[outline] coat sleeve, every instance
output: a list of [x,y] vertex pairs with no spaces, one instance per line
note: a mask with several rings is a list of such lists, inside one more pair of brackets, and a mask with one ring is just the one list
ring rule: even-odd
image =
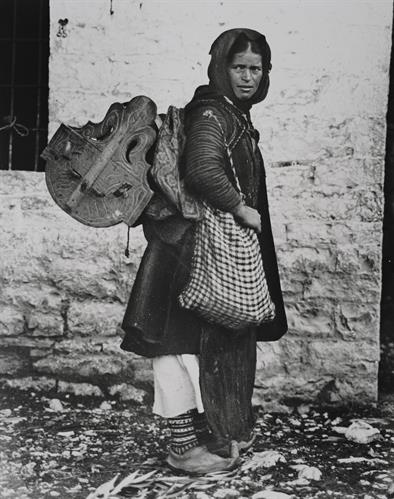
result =
[[191,117],[187,127],[187,136],[183,159],[184,178],[186,187],[193,193],[206,201],[214,207],[223,211],[232,212],[241,201],[241,197],[231,182],[226,172],[227,151],[225,147],[223,131],[225,124],[224,120],[216,115],[214,110],[200,108]]

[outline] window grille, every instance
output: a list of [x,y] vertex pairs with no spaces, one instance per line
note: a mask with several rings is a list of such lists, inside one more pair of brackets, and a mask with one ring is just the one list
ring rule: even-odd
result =
[[48,68],[49,46],[49,0],[0,0],[0,161],[0,169],[7,170],[26,170],[43,171],[44,163],[39,155],[47,143],[48,123]]

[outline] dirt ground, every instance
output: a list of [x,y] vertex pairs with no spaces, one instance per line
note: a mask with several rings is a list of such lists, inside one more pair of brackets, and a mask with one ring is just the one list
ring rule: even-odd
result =
[[[365,499],[390,497],[394,468],[394,397],[389,394],[378,408],[366,409],[331,410],[314,408],[306,405],[295,408],[293,414],[266,414],[262,408],[257,408],[257,439],[253,449],[243,459],[242,466],[234,472],[217,476],[197,477],[177,476],[166,468],[165,462],[168,432],[159,418],[154,417],[146,407],[94,399],[84,399],[68,396],[59,401],[37,394],[4,390],[0,390],[0,497],[16,499],[74,498],[101,497],[138,497],[151,498],[186,497],[192,499],[252,497],[257,498],[361,498]],[[369,443],[354,443],[342,433],[358,418],[380,432],[375,440]],[[92,494],[98,486],[117,477],[117,482],[135,472],[128,485],[116,496]]]

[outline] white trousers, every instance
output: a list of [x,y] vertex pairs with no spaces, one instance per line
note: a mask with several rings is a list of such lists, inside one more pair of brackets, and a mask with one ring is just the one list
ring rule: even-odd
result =
[[153,412],[163,417],[168,418],[177,416],[195,408],[201,413],[204,412],[199,381],[199,359],[197,355],[189,354],[183,354],[179,355],[166,355],[153,358],[154,392],[154,399]]

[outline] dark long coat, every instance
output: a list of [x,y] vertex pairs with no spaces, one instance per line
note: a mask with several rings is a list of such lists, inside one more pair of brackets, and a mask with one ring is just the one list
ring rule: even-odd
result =
[[[262,231],[259,238],[268,287],[276,308],[276,317],[274,321],[262,325],[249,332],[259,341],[270,341],[279,339],[287,330],[287,325],[281,290],[268,206],[264,164],[259,149],[256,145],[257,133],[252,127],[248,116],[223,97],[213,94],[208,87],[202,87],[193,101],[186,109],[186,122],[187,142],[183,164],[186,185],[197,195],[204,197],[218,208],[223,209],[237,201],[228,186],[235,184],[224,146],[224,140],[228,144],[243,192],[246,196],[246,204],[257,209],[261,213]],[[177,215],[160,222],[144,220],[144,229],[148,244],[140,265],[122,324],[125,336],[120,348],[148,357],[169,354],[200,353],[201,331],[206,327],[213,328],[192,312],[180,308],[176,299],[188,280],[192,254],[194,225]],[[210,165],[209,159],[212,155],[212,150],[218,151],[215,164]],[[223,335],[231,336],[235,334],[217,327]],[[209,119],[213,112],[220,121]],[[203,138],[204,147],[200,146]]]

